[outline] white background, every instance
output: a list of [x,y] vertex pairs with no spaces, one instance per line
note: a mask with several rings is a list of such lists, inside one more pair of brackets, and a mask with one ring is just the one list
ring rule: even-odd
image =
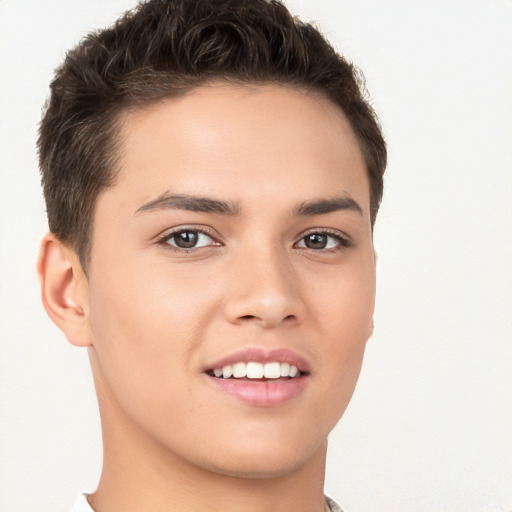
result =
[[[331,438],[326,490],[351,512],[512,512],[512,0],[446,1],[288,0],[291,11],[317,22],[339,50],[363,69],[373,101],[383,123],[390,154],[385,197],[374,237],[379,255],[376,328],[353,401]],[[37,125],[53,71],[69,48],[90,29],[107,25],[134,2],[127,0],[0,0],[0,456],[0,512],[40,512],[67,510],[80,491],[94,491],[101,468],[100,424],[86,350],[72,347],[47,318],[40,304],[35,265],[38,244],[46,225],[35,154]]]

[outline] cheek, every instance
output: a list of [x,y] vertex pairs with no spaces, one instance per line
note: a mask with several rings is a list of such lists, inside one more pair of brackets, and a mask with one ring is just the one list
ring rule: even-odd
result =
[[[193,359],[200,332],[211,316],[212,290],[206,287],[198,294],[197,283],[192,283],[189,276],[171,276],[157,268],[152,275],[136,273],[128,279],[123,272],[110,272],[108,279],[98,275],[90,285],[91,301],[90,324],[93,341],[104,376],[110,388],[126,410],[131,410],[134,415],[137,410],[158,410],[157,404],[165,403],[170,406],[187,392],[186,384],[194,367]],[[154,400],[155,407],[150,406]]]
[[341,266],[336,273],[328,274],[322,279],[317,278],[313,281],[312,292],[312,317],[316,323],[322,338],[335,344],[340,354],[364,344],[372,332],[372,323],[375,301],[375,274],[373,260],[366,253],[356,257],[345,266]]
[[315,319],[315,330],[322,370],[319,376],[322,387],[329,390],[326,400],[318,405],[324,413],[335,411],[339,418],[351,398],[360,372],[367,340],[371,336],[375,296],[375,277],[373,264],[370,258],[366,263],[363,258],[359,264],[342,270],[336,278],[324,281],[322,289],[314,288],[317,298],[315,311],[313,315]]

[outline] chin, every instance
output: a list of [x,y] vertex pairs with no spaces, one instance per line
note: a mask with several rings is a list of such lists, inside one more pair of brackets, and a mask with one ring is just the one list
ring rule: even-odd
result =
[[276,440],[276,438],[261,437],[242,444],[226,446],[216,454],[211,454],[211,459],[204,467],[212,472],[226,476],[253,479],[271,479],[283,477],[297,471],[315,457],[325,457],[327,442],[326,438],[318,439],[316,443],[312,443],[312,438],[306,439],[292,436],[285,440]]
[[249,479],[274,479],[284,477],[296,472],[307,463],[310,457],[298,457],[287,459],[280,458],[279,460],[265,460],[261,457],[256,457],[252,460],[243,460],[233,461],[230,465],[228,461],[221,461],[206,468],[213,472],[225,476]]

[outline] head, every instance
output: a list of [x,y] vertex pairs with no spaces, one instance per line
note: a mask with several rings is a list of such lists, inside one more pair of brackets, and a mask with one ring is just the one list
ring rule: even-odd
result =
[[[386,149],[376,118],[364,95],[354,67],[335,52],[314,27],[295,20],[279,2],[230,0],[218,1],[152,0],[120,19],[112,28],[87,36],[65,59],[52,84],[52,95],[39,132],[40,159],[51,234],[43,247],[40,265],[46,309],[74,345],[88,346],[104,422],[114,444],[124,436],[149,440],[177,458],[224,475],[263,477],[294,471],[320,452],[328,434],[345,409],[355,387],[367,339],[371,335],[375,288],[374,255],[371,233],[381,198]],[[215,375],[224,367],[247,362],[266,363],[297,366],[303,376],[289,386],[290,376],[279,384],[255,381],[245,385]],[[112,435],[114,425],[126,427],[123,435]]]
[[294,19],[281,3],[262,0],[227,0],[222,2],[175,0],[153,0],[128,13],[111,28],[90,34],[68,54],[51,85],[51,95],[40,129],[39,143],[40,165],[50,230],[60,239],[75,250],[86,271],[93,240],[94,211],[97,198],[101,191],[114,184],[118,170],[119,121],[124,113],[143,108],[166,98],[179,97],[202,85],[215,81],[244,84],[278,84],[322,95],[340,108],[350,122],[364,156],[370,187],[372,224],[376,218],[383,191],[383,175],[386,164],[386,148],[376,117],[364,94],[361,78],[355,67],[338,54],[314,27]]

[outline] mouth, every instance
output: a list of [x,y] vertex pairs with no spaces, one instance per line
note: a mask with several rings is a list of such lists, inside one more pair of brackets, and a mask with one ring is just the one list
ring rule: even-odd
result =
[[303,374],[296,366],[287,362],[281,362],[277,361],[262,363],[253,361],[245,362],[241,361],[233,364],[225,365],[221,367],[212,369],[206,371],[207,375],[215,378],[224,379],[250,380],[255,381],[274,381],[279,380],[300,378]]
[[274,407],[283,405],[299,396],[304,390],[309,381],[310,369],[308,362],[296,354],[285,349],[268,351],[257,349],[248,349],[231,355],[214,363],[204,372],[208,381],[219,391],[246,404],[264,407]]

